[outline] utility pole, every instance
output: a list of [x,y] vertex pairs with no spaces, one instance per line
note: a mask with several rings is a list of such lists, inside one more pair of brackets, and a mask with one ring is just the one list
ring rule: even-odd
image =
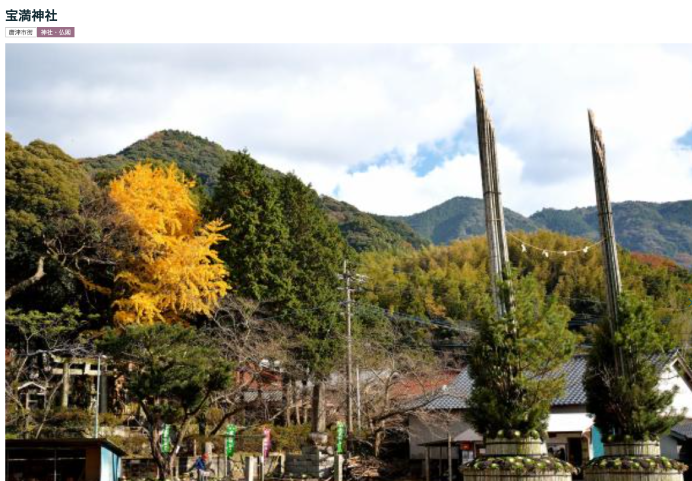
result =
[[356,367],[356,405],[357,409],[356,413],[357,417],[356,425],[359,432],[362,428],[361,417],[362,416],[361,401],[360,377],[360,370],[358,364]]
[[353,283],[359,284],[366,281],[367,276],[356,274],[350,271],[347,260],[343,261],[343,272],[339,274],[339,278],[344,281],[345,301],[345,305],[346,309],[345,313],[347,326],[347,371],[346,375],[347,409],[347,432],[349,436],[353,433],[353,349],[352,326],[352,293],[357,289],[353,287]]
[[[614,225],[609,193],[606,163],[605,147],[601,130],[596,127],[594,114],[590,109],[588,112],[594,175],[602,250],[606,289],[609,326],[613,336],[618,326],[618,297],[621,291],[621,280],[616,246]],[[615,354],[615,368],[618,375],[626,374],[623,352],[619,348]]]
[[352,325],[351,302],[351,275],[348,269],[348,261],[344,259],[343,268],[343,276],[346,299],[347,342],[347,415],[347,432],[350,436],[353,431],[353,413],[352,390]]
[[[490,259],[490,275],[493,300],[497,316],[501,319],[511,313],[513,306],[513,299],[509,285],[510,275],[510,266],[499,180],[494,127],[487,108],[485,102],[481,73],[478,68],[474,68],[476,111],[477,125],[483,194],[485,209],[486,230]],[[514,322],[510,316],[510,330],[514,332],[516,328]]]
[[100,390],[101,384],[100,380],[101,374],[101,356],[99,353],[98,357],[97,366],[96,391],[95,413],[94,418],[94,438],[98,438],[99,430],[99,421],[100,399]]

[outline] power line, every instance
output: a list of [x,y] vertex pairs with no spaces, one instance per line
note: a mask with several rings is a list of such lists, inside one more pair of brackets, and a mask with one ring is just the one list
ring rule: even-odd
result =
[[294,308],[286,309],[280,314],[268,317],[261,317],[261,320],[272,320],[283,319],[288,315],[292,313],[299,313],[312,312],[324,309],[328,307],[334,307],[341,306],[343,303],[339,301],[331,301],[317,306],[306,308]]
[[472,321],[452,321],[444,319],[426,319],[385,309],[375,305],[355,303],[356,305],[369,308],[378,311],[387,317],[407,321],[434,328],[437,327],[444,329],[461,333],[477,333],[476,329],[471,327],[455,326],[451,323],[455,322],[460,323],[464,322],[470,324],[475,323]]

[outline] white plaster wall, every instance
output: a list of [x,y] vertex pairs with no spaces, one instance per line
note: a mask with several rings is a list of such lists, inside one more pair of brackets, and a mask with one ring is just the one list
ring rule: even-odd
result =
[[692,388],[673,366],[669,366],[663,373],[659,387],[663,390],[668,390],[676,386],[678,391],[674,398],[673,407],[680,412],[686,411],[686,417],[692,417]]

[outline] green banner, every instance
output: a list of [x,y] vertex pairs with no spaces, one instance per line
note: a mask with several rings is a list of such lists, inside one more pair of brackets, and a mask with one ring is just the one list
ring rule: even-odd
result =
[[170,425],[164,423],[161,436],[161,452],[164,454],[168,454],[171,450],[170,429]]
[[225,453],[227,458],[231,458],[233,455],[235,450],[236,438],[237,426],[233,424],[229,424],[226,428]]
[[345,452],[346,428],[345,423],[341,421],[337,421],[336,445],[336,450],[337,454],[344,454]]

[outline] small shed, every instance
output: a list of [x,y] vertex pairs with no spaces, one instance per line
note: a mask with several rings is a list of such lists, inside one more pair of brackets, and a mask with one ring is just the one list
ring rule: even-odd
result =
[[[455,467],[458,471],[459,465],[454,463],[455,459],[460,459],[459,453],[460,451],[460,443],[452,438],[450,433],[447,438],[429,442],[423,443],[420,446],[424,447],[425,451],[424,471],[425,481],[431,481],[431,450],[437,449],[439,454],[437,458],[438,474],[437,479],[446,479],[450,481],[454,480]],[[445,453],[443,460],[443,452]],[[443,464],[447,464],[446,468]]]
[[[691,466],[692,466],[692,419],[687,419],[674,427],[671,431],[671,436],[680,442],[679,460]],[[685,474],[685,481],[692,481],[692,469],[689,469]]]
[[121,458],[126,452],[106,439],[76,438],[67,439],[9,439],[5,441],[6,452],[5,465],[6,480],[11,481],[117,481],[121,474]]

